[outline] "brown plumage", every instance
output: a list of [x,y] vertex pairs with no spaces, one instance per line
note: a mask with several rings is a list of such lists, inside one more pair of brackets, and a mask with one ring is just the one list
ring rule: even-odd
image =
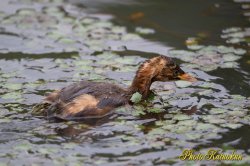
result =
[[130,87],[126,88],[122,88],[116,85],[108,83],[98,82],[82,81],[68,86],[60,90],[55,91],[51,93],[45,98],[43,102],[35,106],[33,112],[49,116],[54,115],[60,118],[65,119],[74,119],[90,117],[101,117],[112,111],[113,109],[126,104],[131,104],[130,101],[131,96],[136,92],[142,93],[142,98],[146,99],[149,94],[151,84],[155,81],[167,81],[183,79],[184,80],[193,81],[197,80],[195,78],[185,73],[179,66],[175,64],[171,58],[164,56],[160,56],[147,60],[141,64],[132,83]]

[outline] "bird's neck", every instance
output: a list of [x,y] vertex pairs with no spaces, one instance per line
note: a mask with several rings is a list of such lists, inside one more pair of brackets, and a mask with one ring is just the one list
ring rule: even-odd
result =
[[139,69],[136,74],[136,75],[133,80],[131,86],[130,85],[129,90],[130,94],[134,94],[135,92],[139,92],[142,96],[143,99],[147,98],[149,94],[150,90],[150,87],[153,82],[153,78],[155,74],[155,70],[151,68],[147,68],[143,67],[144,68],[139,68]]
[[135,77],[129,89],[129,92],[132,94],[136,92],[139,92],[142,96],[142,98],[147,98],[148,95],[150,91],[150,87],[152,83],[153,82],[149,79],[145,79],[136,77],[136,79]]

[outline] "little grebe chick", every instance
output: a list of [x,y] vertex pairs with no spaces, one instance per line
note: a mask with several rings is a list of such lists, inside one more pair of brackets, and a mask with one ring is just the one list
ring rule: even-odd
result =
[[183,71],[179,66],[175,64],[171,58],[164,56],[158,56],[145,61],[140,66],[134,78],[130,87],[126,88],[122,88],[116,85],[108,83],[96,82],[82,81],[68,86],[60,90],[55,91],[51,93],[45,98],[43,102],[35,106],[33,112],[35,113],[40,111],[44,115],[56,114],[57,117],[64,119],[75,119],[87,117],[101,117],[105,115],[115,108],[126,104],[130,104],[130,98],[135,92],[139,92],[142,96],[143,99],[146,99],[149,94],[151,84],[155,81],[166,81],[179,80],[196,81],[196,79]]

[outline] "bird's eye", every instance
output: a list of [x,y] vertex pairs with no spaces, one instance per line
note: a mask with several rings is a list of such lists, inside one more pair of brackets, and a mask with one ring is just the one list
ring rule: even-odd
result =
[[176,69],[173,73],[175,77],[177,77],[179,73]]

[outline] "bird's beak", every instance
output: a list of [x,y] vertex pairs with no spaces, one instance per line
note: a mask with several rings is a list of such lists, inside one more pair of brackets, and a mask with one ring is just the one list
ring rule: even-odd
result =
[[196,78],[186,73],[183,74],[178,76],[179,79],[191,82],[195,82],[198,80]]

